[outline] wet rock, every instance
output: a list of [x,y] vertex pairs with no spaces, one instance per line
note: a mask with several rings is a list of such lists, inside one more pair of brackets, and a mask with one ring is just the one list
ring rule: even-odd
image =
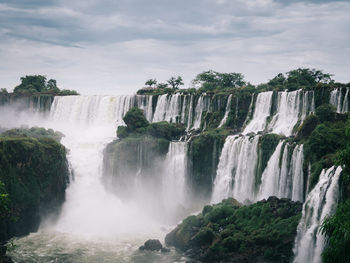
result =
[[144,244],[144,245],[139,248],[141,250],[158,251],[162,250],[163,247],[160,241],[156,239],[149,239],[151,240],[147,240]]
[[162,247],[161,252],[164,253],[169,253],[170,251],[170,249],[165,247]]

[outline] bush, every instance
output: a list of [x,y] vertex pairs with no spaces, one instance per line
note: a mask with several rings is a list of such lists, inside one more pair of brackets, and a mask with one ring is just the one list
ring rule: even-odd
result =
[[350,199],[349,199],[338,206],[335,214],[325,219],[323,223],[321,228],[321,232],[327,236],[327,245],[322,255],[323,261],[325,263],[346,262],[350,262],[350,253],[349,255],[350,247],[350,226],[349,222],[350,214]]
[[307,116],[300,127],[299,127],[297,132],[296,139],[299,140],[305,139],[309,137],[318,124],[319,122],[319,118],[315,115],[312,114],[312,115]]
[[335,107],[332,105],[328,104],[324,104],[316,108],[316,112],[315,110],[316,115],[321,123],[324,122],[328,121],[331,122],[335,120]]
[[126,125],[129,132],[135,132],[137,129],[146,127],[150,124],[144,116],[143,110],[140,109],[136,107],[133,108],[131,108],[126,114],[123,119]]

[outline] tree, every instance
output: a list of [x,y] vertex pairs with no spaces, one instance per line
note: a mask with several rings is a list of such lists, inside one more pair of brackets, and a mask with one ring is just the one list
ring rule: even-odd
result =
[[14,89],[14,93],[30,93],[28,94],[37,93],[41,93],[43,92],[48,93],[52,93],[56,95],[78,95],[78,93],[74,90],[64,90],[60,91],[60,90],[57,86],[57,81],[53,79],[46,81],[47,80],[45,76],[41,75],[28,75],[24,77],[21,77],[21,84],[15,87]]
[[131,108],[125,115],[123,119],[126,125],[129,132],[133,132],[140,128],[144,128],[148,126],[150,124],[144,116],[143,110],[140,109],[136,107],[133,108]]
[[147,86],[151,88],[153,88],[155,85],[156,87],[157,81],[156,79],[150,79],[146,81],[145,84]]
[[52,79],[51,79],[47,82],[46,89],[50,91],[58,92],[60,91],[58,87],[57,88],[57,84],[56,80]]
[[197,75],[195,79],[191,82],[197,87],[206,91],[223,89],[234,88],[238,88],[243,86],[247,84],[244,80],[244,76],[240,73],[221,73],[211,70],[200,73],[200,74]]
[[174,78],[176,77],[171,77],[167,82],[171,87],[173,89],[178,89],[180,85],[181,86],[184,85],[183,80],[181,76],[177,76],[179,77]]
[[286,81],[286,80],[285,76],[281,73],[280,73],[268,82],[268,85],[271,86],[275,87],[284,86],[284,85]]
[[1,88],[0,90],[0,94],[6,95],[7,93],[8,95],[8,92],[6,88]]
[[158,83],[157,86],[158,89],[163,89],[168,88],[168,84],[164,83]]
[[29,93],[38,92],[42,92],[46,90],[46,77],[42,75],[28,75],[24,77],[21,77],[21,84],[15,87],[14,90],[15,93],[20,92],[31,92]]
[[333,81],[331,78],[332,74],[324,73],[320,70],[305,68],[298,68],[298,69],[287,72],[287,88],[290,90],[297,89],[303,86],[306,87],[313,87],[318,83],[332,83]]

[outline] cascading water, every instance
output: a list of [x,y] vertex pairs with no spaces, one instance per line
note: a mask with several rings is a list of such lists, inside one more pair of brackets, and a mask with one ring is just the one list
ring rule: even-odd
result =
[[343,97],[343,90],[342,88],[332,89],[330,96],[330,100],[329,103],[336,107],[336,112],[339,113],[344,113],[348,112],[349,106],[348,100],[350,88],[346,88],[345,94]]
[[103,152],[104,146],[115,137],[116,126],[123,124],[122,118],[127,111],[135,105],[135,96],[68,96],[64,97],[56,97],[52,105],[49,118],[34,123],[27,119],[29,126],[38,125],[54,129],[62,132],[66,135],[61,142],[69,151],[67,156],[74,174],[74,179],[70,184],[66,192],[66,201],[63,206],[61,214],[56,222],[44,222],[39,232],[16,241],[17,248],[12,256],[18,262],[117,262],[134,262],[140,257],[145,258],[145,262],[159,262],[179,260],[179,255],[173,251],[168,255],[144,255],[137,252],[137,247],[150,237],[160,238],[164,234],[154,215],[143,204],[131,203],[124,203],[114,195],[106,191],[101,182]]
[[303,145],[297,145],[294,149],[290,160],[289,157],[290,146],[283,141],[280,141],[270,159],[262,175],[262,179],[257,200],[266,199],[271,196],[276,196],[280,198],[289,198],[295,201],[303,201],[303,190],[304,186],[303,179]]
[[187,142],[176,141],[169,144],[169,148],[164,165],[165,171],[162,182],[162,189],[164,209],[168,211],[168,214],[173,218],[176,214],[177,210],[184,209],[187,205],[188,201],[187,197],[186,182],[187,160]]
[[195,116],[192,128],[195,129],[199,129],[201,124],[202,113],[204,108],[204,97],[201,95],[199,98],[195,108]]
[[222,127],[226,122],[231,108],[232,94],[230,94],[227,101],[225,112],[224,116],[219,125],[218,128]]
[[266,125],[267,117],[271,116],[270,115],[272,103],[272,98],[273,92],[271,91],[267,91],[269,92],[263,92],[258,94],[256,101],[254,113],[253,118],[248,124],[245,128],[243,133],[246,134],[253,132],[258,133],[256,132],[261,131],[265,129]]
[[253,201],[255,198],[255,174],[257,161],[258,157],[257,152],[257,148],[259,140],[259,136],[251,137],[244,137],[230,136],[226,139],[220,158],[216,178],[215,177],[213,192],[211,202],[215,203],[219,202],[228,197],[233,197],[241,202],[248,201],[246,200]]
[[327,170],[323,170],[321,174],[318,182],[311,192],[309,193],[303,206],[302,217],[298,225],[297,234],[294,251],[295,256],[294,263],[305,263],[303,262],[317,263],[321,262],[321,254],[323,250],[325,240],[323,235],[319,232],[319,228],[325,217],[333,213],[334,213],[338,200],[338,195],[339,189],[338,182],[340,174],[342,170],[340,167],[332,167]]
[[[306,91],[300,90],[289,92],[288,91],[278,92],[277,97],[277,111],[268,126],[268,130],[273,133],[280,134],[287,136],[291,136],[296,125],[299,121],[301,122],[309,113],[314,111],[314,99],[313,92]],[[312,93],[311,100],[310,104],[309,97],[310,92]]]

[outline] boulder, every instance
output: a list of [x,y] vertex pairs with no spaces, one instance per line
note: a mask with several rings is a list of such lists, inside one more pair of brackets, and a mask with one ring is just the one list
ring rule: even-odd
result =
[[144,245],[139,248],[141,250],[158,251],[162,250],[163,247],[160,241],[156,239],[149,239],[151,240],[147,240],[144,244]]

